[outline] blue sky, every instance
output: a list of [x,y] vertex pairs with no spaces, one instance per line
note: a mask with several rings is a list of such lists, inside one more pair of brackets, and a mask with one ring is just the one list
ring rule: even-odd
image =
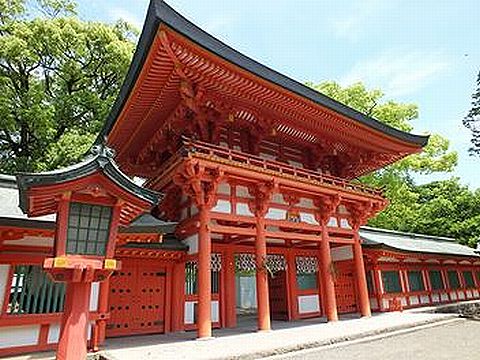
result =
[[[453,174],[417,177],[417,181],[422,182],[454,176],[460,177],[462,182],[474,188],[480,187],[480,159],[468,156],[469,134],[460,122],[469,109],[476,78],[480,67],[480,4],[477,0],[437,1],[381,0],[255,0],[228,1],[224,0],[169,0],[169,4],[199,26],[243,53],[301,82],[331,80],[347,85],[361,80],[369,87],[382,89],[389,99],[418,104],[421,116],[415,123],[415,132],[439,133],[451,140],[451,147],[459,153],[459,165]],[[110,22],[122,18],[141,28],[149,0],[116,1],[79,0],[81,17],[86,20],[98,20]]]

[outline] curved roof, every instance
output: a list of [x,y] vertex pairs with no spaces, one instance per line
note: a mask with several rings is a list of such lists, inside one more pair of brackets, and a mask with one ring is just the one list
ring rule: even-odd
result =
[[369,127],[402,141],[422,147],[427,144],[429,136],[411,134],[394,128],[338,102],[333,99],[254,60],[237,51],[209,34],[178,13],[162,0],[151,0],[143,29],[134,57],[119,95],[115,102],[103,128],[97,139],[97,143],[110,133],[126,102],[135,85],[136,81],[145,62],[150,48],[161,25],[165,25],[189,39],[199,46],[233,64],[269,82],[277,85],[293,93]]
[[68,167],[52,171],[40,173],[20,173],[16,176],[19,192],[19,206],[24,213],[29,213],[28,190],[35,187],[46,185],[61,184],[83,178],[100,171],[110,180],[128,193],[144,201],[152,206],[158,204],[163,195],[153,191],[139,186],[119,170],[113,159],[114,154],[112,150],[102,145],[98,145],[91,149],[96,155],[84,161]]

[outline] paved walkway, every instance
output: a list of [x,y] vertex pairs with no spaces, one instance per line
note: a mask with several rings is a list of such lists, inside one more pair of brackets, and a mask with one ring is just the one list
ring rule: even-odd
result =
[[105,358],[113,360],[122,360],[209,359],[255,359],[302,349],[316,347],[385,333],[431,323],[446,321],[456,318],[456,315],[446,314],[421,313],[406,311],[402,313],[389,313],[379,314],[369,318],[358,318],[346,317],[335,323],[326,323],[324,319],[305,320],[294,322],[273,322],[272,326],[274,330],[267,332],[254,332],[255,326],[253,319],[247,320],[235,329],[215,330],[213,339],[199,341],[195,339],[195,332],[186,332],[163,335],[157,335],[108,339],[105,349],[101,353]]
[[449,360],[453,359],[470,360],[478,360],[478,335],[480,331],[480,322],[463,319],[458,319],[442,326],[428,325],[410,330],[398,331],[377,339],[371,338],[333,345],[320,348],[303,350],[282,355],[265,358],[265,360],[356,360],[360,359],[377,360],[414,360],[418,359],[425,360]]

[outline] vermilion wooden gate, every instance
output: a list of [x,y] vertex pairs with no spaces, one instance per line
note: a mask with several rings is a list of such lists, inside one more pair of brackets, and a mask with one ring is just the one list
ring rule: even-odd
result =
[[337,265],[337,273],[335,283],[336,300],[337,304],[337,309],[338,313],[352,313],[357,311],[356,297],[355,286],[355,280],[354,275],[353,264],[345,264]]
[[166,273],[165,268],[150,260],[140,259],[123,259],[121,270],[112,275],[110,282],[110,293],[109,300],[110,318],[107,325],[107,336],[111,337],[137,334],[160,333],[164,331],[165,297],[165,279]]
[[271,318],[274,320],[288,320],[287,284],[286,279],[286,271],[278,271],[273,277],[269,277],[269,294],[270,308]]

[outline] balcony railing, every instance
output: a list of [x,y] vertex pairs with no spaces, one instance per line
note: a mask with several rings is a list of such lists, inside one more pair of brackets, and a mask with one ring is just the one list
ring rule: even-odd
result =
[[[364,193],[375,196],[383,197],[383,190],[359,183],[353,183],[344,179],[310,170],[289,165],[278,161],[265,159],[258,156],[200,141],[192,140],[185,138],[180,153],[183,156],[198,156],[206,158],[213,161],[227,161],[241,164],[250,168],[255,167],[265,171],[277,173],[281,176],[285,176],[313,183],[342,188],[346,190]],[[168,167],[168,164],[164,164],[163,168]],[[170,159],[174,162],[176,160]]]

